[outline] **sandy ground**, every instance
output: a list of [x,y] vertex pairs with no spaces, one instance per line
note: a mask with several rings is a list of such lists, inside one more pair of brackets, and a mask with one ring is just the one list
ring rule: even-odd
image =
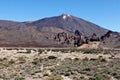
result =
[[[109,54],[101,54],[103,53],[95,54],[85,54],[82,52],[72,52],[68,53],[70,52],[66,53],[63,53],[59,51],[60,52],[47,51],[45,51],[41,54],[39,55],[44,58],[50,56],[55,56],[62,60],[66,59],[64,58],[69,58],[74,59],[75,58],[84,59],[86,57],[90,59],[91,58],[97,58],[101,56],[102,56],[102,57],[107,59],[108,58],[112,56]],[[1,47],[0,52],[0,58],[3,58],[7,57],[8,58],[9,56],[9,59],[15,59],[21,56],[23,56],[29,59],[34,58],[35,55],[39,53],[36,51],[31,50],[31,53],[24,53],[28,51],[26,49],[20,50],[3,50]],[[116,56],[116,57],[120,57],[120,54],[119,54],[117,55]]]
[[[76,58],[83,59],[87,57],[87,58],[91,59],[92,58],[96,59],[100,57],[101,56],[104,58],[109,60],[109,57],[111,57],[111,54],[105,54],[101,53],[97,54],[85,54],[82,52],[72,52],[62,53],[61,51],[55,52],[54,53],[51,49],[50,51],[45,51],[38,55],[41,56],[43,58],[45,58],[49,56],[55,56],[59,59],[64,60],[65,58],[69,58],[73,59]],[[5,48],[0,48],[0,59],[2,59],[6,58],[10,60],[12,60],[10,59],[16,60],[20,57],[24,57],[28,59],[26,60],[31,60],[36,56],[37,56],[39,52],[38,53],[38,49],[33,49],[35,50],[31,49],[31,53],[25,53],[28,51],[24,48],[19,50],[20,49],[16,50],[15,49],[13,50],[8,50],[10,49],[6,50]],[[44,80],[42,79],[32,79],[31,77],[27,77],[26,80]],[[64,80],[73,80],[69,78],[68,77],[62,76]],[[120,54],[116,54],[118,55],[115,55],[116,58],[120,58]],[[113,79],[111,80],[116,80],[114,79]],[[2,80],[1,78],[0,80]]]

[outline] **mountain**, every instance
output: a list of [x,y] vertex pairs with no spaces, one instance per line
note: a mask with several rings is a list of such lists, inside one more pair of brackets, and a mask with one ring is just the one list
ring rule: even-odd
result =
[[94,33],[98,34],[100,36],[106,33],[107,31],[107,30],[99,26],[88,21],[84,20],[80,18],[78,18],[74,16],[66,14],[62,14],[62,15],[54,17],[46,18],[35,21],[29,24],[30,25],[37,26],[37,29],[40,31],[48,31],[45,29],[51,28],[55,29],[54,28],[65,30],[65,31],[74,33],[76,29],[77,30],[78,30],[83,34],[88,36],[93,34]]
[[46,18],[40,19],[40,20],[24,22],[11,21],[5,20],[0,20],[0,46],[3,47],[9,46],[16,47],[14,46],[23,47],[59,47],[72,46],[58,42],[55,41],[56,36],[61,35],[66,39],[66,36],[70,37],[74,36],[75,29],[76,30],[80,31],[81,34],[85,36],[89,36],[93,34],[94,33],[96,33],[99,37],[107,33],[108,30],[101,27],[95,24],[80,18],[78,18],[74,16],[66,14],[61,14],[63,15],[57,16]]

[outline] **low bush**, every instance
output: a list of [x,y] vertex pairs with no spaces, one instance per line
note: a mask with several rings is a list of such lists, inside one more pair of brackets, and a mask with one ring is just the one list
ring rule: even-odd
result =
[[57,75],[52,75],[48,77],[44,80],[63,80],[63,78],[61,76]]
[[48,59],[57,59],[57,57],[55,56],[48,56]]

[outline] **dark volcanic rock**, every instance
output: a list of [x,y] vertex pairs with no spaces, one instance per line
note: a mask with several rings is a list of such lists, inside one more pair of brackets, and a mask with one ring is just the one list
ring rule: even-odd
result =
[[110,31],[108,31],[105,35],[101,37],[101,44],[103,47],[110,48],[120,48],[120,37],[119,33]]

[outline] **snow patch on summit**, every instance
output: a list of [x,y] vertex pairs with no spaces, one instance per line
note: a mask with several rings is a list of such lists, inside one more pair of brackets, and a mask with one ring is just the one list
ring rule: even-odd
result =
[[63,19],[67,19],[65,18],[70,17],[70,15],[68,14],[63,14]]
[[66,19],[68,17],[64,15],[63,18],[64,19]]

